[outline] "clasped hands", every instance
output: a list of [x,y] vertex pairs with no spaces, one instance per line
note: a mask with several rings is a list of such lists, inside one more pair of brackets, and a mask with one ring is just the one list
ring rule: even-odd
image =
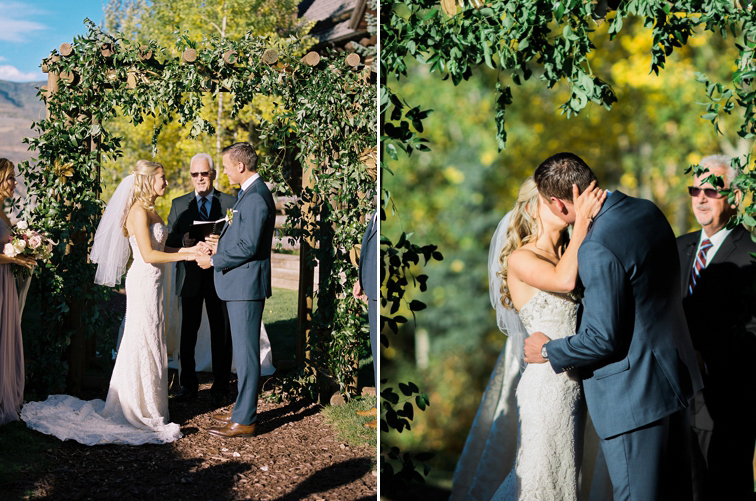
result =
[[[219,237],[218,235],[210,235],[205,238],[205,241],[201,241],[192,247],[186,248],[186,252],[191,256],[189,259],[195,261],[201,268],[206,269],[211,268],[210,257],[216,253]],[[184,243],[193,243],[193,240],[188,238],[188,232],[184,237]]]

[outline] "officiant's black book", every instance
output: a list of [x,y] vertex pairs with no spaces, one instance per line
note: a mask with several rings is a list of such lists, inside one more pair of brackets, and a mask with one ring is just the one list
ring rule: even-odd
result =
[[215,235],[220,235],[225,224],[226,218],[223,218],[216,221],[194,221],[189,230],[189,237],[197,241],[204,241],[207,236],[212,234]]

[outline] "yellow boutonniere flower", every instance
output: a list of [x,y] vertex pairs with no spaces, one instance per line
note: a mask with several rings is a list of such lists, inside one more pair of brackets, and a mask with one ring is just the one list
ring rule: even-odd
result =
[[226,218],[228,222],[229,226],[230,225],[232,224],[233,216],[233,211],[230,207],[226,212]]

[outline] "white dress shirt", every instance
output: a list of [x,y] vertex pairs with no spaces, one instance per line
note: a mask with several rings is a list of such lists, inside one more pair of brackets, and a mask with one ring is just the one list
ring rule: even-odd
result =
[[[697,256],[702,244],[703,240],[708,238],[712,245],[708,250],[706,254],[706,267],[713,259],[718,250],[721,246],[724,240],[725,240],[732,230],[730,229],[722,228],[722,229],[710,237],[708,237],[703,229],[702,229],[695,255]],[[695,267],[695,259],[693,265]]]

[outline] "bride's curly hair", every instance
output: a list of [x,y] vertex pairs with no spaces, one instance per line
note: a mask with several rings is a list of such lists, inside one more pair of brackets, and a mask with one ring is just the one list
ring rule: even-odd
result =
[[510,308],[514,308],[508,286],[508,258],[513,252],[537,237],[539,229],[538,207],[539,199],[537,186],[532,177],[528,177],[523,183],[519,190],[517,200],[513,209],[506,235],[506,239],[499,256],[500,269],[496,274],[502,279],[500,300],[503,306]]
[[[134,166],[132,173],[135,177],[133,191],[129,202],[126,206],[130,209],[134,204],[138,204],[149,211],[154,211],[154,200],[157,194],[154,189],[155,176],[160,169],[164,170],[164,168],[160,163],[143,160],[138,160]],[[124,216],[122,228],[124,235],[128,237],[128,232],[126,228],[126,218],[128,210]]]

